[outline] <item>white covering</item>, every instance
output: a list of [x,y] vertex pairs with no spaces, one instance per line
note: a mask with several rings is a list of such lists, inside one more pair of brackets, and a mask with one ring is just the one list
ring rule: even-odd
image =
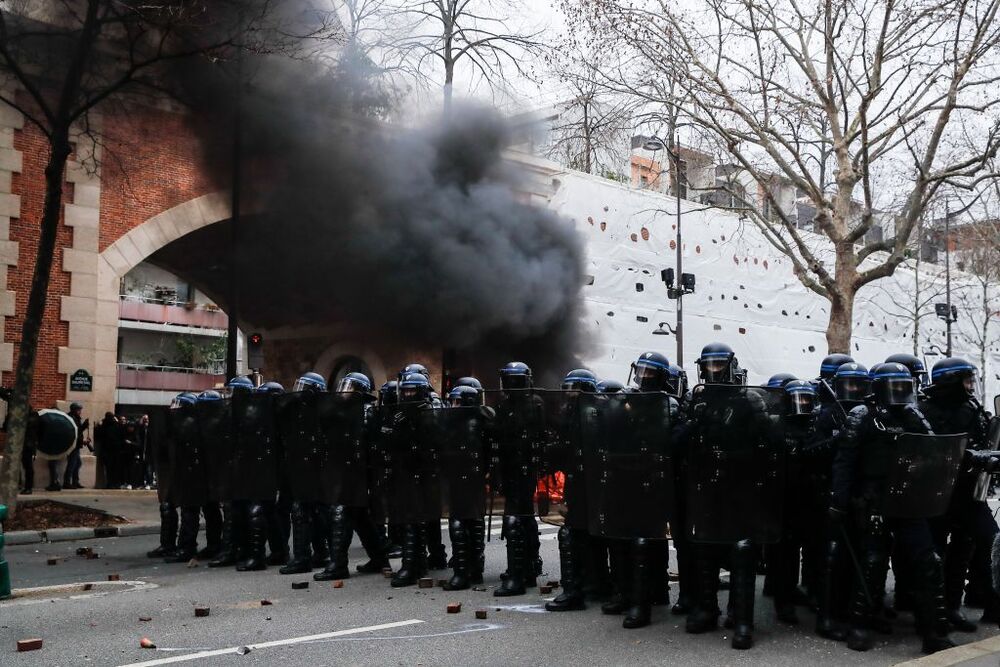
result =
[[[825,334],[829,309],[828,301],[805,288],[792,273],[791,261],[769,245],[754,225],[729,212],[682,201],[684,271],[696,274],[696,293],[684,297],[684,365],[693,382],[697,375],[694,362],[704,344],[717,340],[732,345],[752,384],[763,382],[772,374],[784,370],[803,378],[814,378],[827,349]],[[626,381],[630,363],[644,350],[659,350],[675,362],[677,345],[673,335],[652,335],[661,321],[673,326],[676,319],[676,303],[668,298],[659,270],[675,266],[675,199],[658,193],[633,190],[615,182],[577,172],[554,173],[550,207],[571,220],[587,240],[589,273],[594,284],[584,287],[586,317],[595,346],[585,354],[590,368],[600,377]],[[851,356],[869,367],[895,352],[912,352],[912,319],[894,314],[901,310],[898,304],[912,301],[913,265],[903,265],[891,279],[863,288],[855,305]],[[920,353],[929,367],[941,356],[928,355],[930,342],[945,348],[944,323],[931,314],[921,319]],[[986,371],[986,397],[1000,392],[1000,351],[994,326]],[[978,350],[955,332],[953,351],[978,365]],[[924,263],[920,282],[930,282],[941,267]],[[953,270],[953,289],[960,289],[970,278]],[[828,245],[819,235],[809,234],[809,242],[822,251]],[[960,311],[958,327],[974,325],[969,314]]]

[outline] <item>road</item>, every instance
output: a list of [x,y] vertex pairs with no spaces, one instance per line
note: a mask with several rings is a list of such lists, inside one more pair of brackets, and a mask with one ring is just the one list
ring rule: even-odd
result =
[[[170,664],[195,665],[426,665],[629,664],[670,663],[688,665],[888,665],[920,656],[910,615],[900,616],[892,636],[881,637],[877,648],[862,655],[812,635],[813,614],[801,610],[802,626],[790,628],[775,622],[770,600],[758,596],[756,647],[746,653],[730,650],[728,631],[698,636],[684,634],[682,619],[670,615],[668,608],[656,607],[652,626],[639,630],[623,631],[618,617],[602,616],[596,604],[581,612],[554,614],[541,610],[546,597],[533,588],[525,597],[499,599],[491,594],[504,563],[503,544],[495,540],[487,547],[486,591],[446,592],[440,589],[391,589],[382,575],[354,576],[338,590],[329,583],[314,582],[309,575],[280,576],[275,569],[250,574],[166,564],[143,557],[157,543],[154,536],[135,537],[8,547],[7,552],[16,588],[55,586],[79,582],[106,582],[108,574],[117,573],[124,584],[101,584],[73,599],[40,590],[31,597],[0,603],[0,663],[5,666]],[[542,526],[542,551],[548,574],[542,580],[559,578],[554,526]],[[41,651],[15,653],[15,640],[42,636],[45,645]],[[969,635],[954,635],[959,642],[975,641],[999,633],[995,626]],[[101,558],[91,561],[74,554],[79,546],[93,546]],[[144,635],[156,643],[157,650],[141,649],[138,642]],[[351,552],[352,567],[365,559],[356,543]],[[209,617],[194,618],[195,605],[210,606]],[[446,614],[448,602],[462,602],[460,614]],[[291,590],[292,581],[311,581],[308,590]],[[485,621],[474,618],[477,608],[489,611]],[[56,565],[45,564],[52,555],[65,558]],[[240,656],[234,649],[249,645],[251,652]]]

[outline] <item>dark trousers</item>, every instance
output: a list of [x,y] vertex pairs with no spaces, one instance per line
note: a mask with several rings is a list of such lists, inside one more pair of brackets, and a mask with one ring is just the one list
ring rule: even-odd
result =
[[34,483],[34,474],[33,463],[35,451],[32,447],[23,446],[21,454],[21,462],[23,473],[23,488],[27,490],[33,489]]
[[79,474],[82,467],[81,450],[78,446],[68,455],[67,460],[66,469],[63,476],[63,486],[80,485]]

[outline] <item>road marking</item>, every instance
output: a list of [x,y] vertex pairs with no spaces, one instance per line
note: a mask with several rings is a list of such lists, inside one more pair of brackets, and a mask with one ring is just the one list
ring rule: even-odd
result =
[[[424,623],[424,621],[417,619],[408,620],[336,631],[331,632],[254,644],[246,644],[246,648],[253,650],[311,642],[362,633],[395,628]],[[223,649],[211,650],[128,664],[122,667],[151,667],[201,659],[230,654],[236,654],[241,647],[237,646]]]
[[[30,605],[63,601],[73,601],[106,596],[107,595],[157,589],[159,585],[151,582],[135,581],[118,581],[114,582],[102,581],[94,581],[44,586],[13,590],[14,597],[0,603],[0,607],[6,607]],[[55,593],[79,587],[82,592],[82,587],[87,584],[91,584],[95,591],[62,596],[19,598],[17,595]]]
[[358,637],[336,638],[317,640],[311,643],[355,642],[372,641],[407,640],[434,638],[484,632],[503,629],[504,625],[493,623],[483,623],[479,624],[467,624],[461,629],[457,630],[434,633],[411,635],[385,636],[371,637]]

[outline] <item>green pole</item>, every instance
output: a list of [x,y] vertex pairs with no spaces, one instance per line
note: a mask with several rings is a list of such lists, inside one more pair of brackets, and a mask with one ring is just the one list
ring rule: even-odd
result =
[[4,548],[5,540],[2,523],[6,519],[8,512],[6,505],[0,505],[0,601],[10,597],[12,593],[9,566],[4,557]]

